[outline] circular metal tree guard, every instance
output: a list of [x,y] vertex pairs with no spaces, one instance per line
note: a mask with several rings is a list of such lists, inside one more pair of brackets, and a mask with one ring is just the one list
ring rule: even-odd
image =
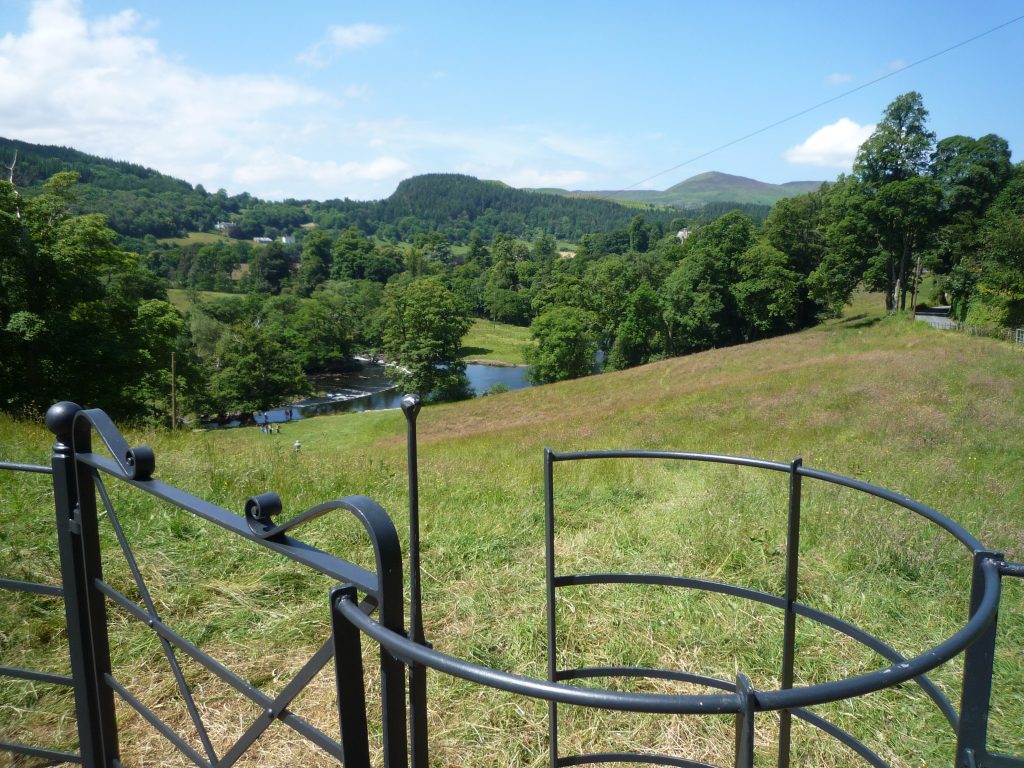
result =
[[[707,768],[708,764],[678,757],[640,752],[599,752],[562,756],[558,747],[558,704],[566,704],[599,709],[674,715],[736,715],[735,766],[753,766],[756,713],[779,711],[778,765],[790,764],[791,718],[795,716],[845,745],[870,765],[884,768],[890,764],[856,737],[807,708],[861,696],[913,680],[943,714],[957,738],[957,766],[984,766],[987,710],[991,686],[991,657],[1002,575],[1021,576],[1022,566],[1007,563],[954,521],[926,505],[876,485],[804,466],[799,458],[788,464],[726,455],[656,451],[593,451],[562,453],[545,450],[547,637],[548,679],[524,677],[484,666],[436,650],[422,639],[422,628],[412,636],[386,629],[359,609],[352,595],[338,597],[334,607],[350,624],[379,643],[387,652],[414,668],[427,668],[493,688],[549,702],[550,766],[563,766],[602,763],[645,764]],[[788,474],[789,496],[785,594],[779,595],[709,580],[654,574],[622,573],[555,574],[555,510],[553,468],[557,462],[640,459],[718,463]],[[973,558],[973,584],[969,619],[958,631],[924,652],[908,659],[881,640],[839,618],[800,602],[797,595],[802,481],[805,477],[867,494],[907,510],[929,521],[961,544]],[[756,690],[744,674],[731,681],[678,670],[629,667],[557,668],[555,598],[559,587],[603,584],[641,584],[691,589],[733,596],[780,609],[785,617],[781,686],[774,690]],[[883,657],[889,665],[867,673],[808,686],[794,686],[795,620],[798,616],[818,623],[855,640]],[[616,677],[651,678],[698,684],[724,692],[682,695],[626,692],[565,682]],[[961,715],[926,674],[968,649]],[[415,488],[415,413],[406,412],[410,430],[410,518],[418,529]],[[1024,760],[1000,755],[992,765],[1024,767]],[[413,531],[410,540],[418,546],[418,531]],[[418,566],[419,556],[416,550],[410,559]],[[985,666],[987,653],[987,677],[977,671]],[[416,566],[411,577],[418,582]],[[419,764],[414,748],[413,765]]]

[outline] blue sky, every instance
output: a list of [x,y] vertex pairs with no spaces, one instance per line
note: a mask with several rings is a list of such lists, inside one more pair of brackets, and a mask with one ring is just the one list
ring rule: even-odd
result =
[[[56,144],[151,166],[194,183],[271,198],[384,198],[408,175],[456,171],[520,186],[615,190],[630,187],[660,172],[1024,14],[1020,2],[706,3],[661,2],[513,3],[193,2],[189,0],[0,0],[0,136]],[[774,182],[831,178],[848,169],[855,150],[893,97],[913,89],[921,92],[937,136],[999,134],[1024,153],[1024,20],[641,185],[661,190],[702,171],[716,170]]]

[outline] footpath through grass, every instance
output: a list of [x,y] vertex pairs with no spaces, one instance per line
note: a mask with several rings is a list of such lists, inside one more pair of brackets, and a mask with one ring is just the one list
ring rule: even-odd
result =
[[[804,463],[889,487],[936,508],[1012,559],[1023,560],[1024,354],[1005,343],[941,332],[903,318],[881,318],[874,299],[839,321],[800,334],[666,361],[633,370],[425,409],[419,418],[424,596],[428,638],[442,651],[514,672],[545,677],[542,450],[641,448],[716,452]],[[555,466],[559,573],[633,569],[707,578],[778,592],[784,587],[786,476],[717,465],[617,461]],[[116,487],[115,502],[162,614],[185,635],[267,690],[279,690],[326,636],[327,584],[196,520]],[[800,586],[803,601],[859,625],[910,656],[949,636],[966,618],[970,561],[963,549],[911,514],[847,491],[805,480]],[[280,437],[251,429],[194,434],[133,434],[128,440],[153,446],[160,478],[240,513],[246,496],[273,489],[283,496],[286,516],[333,497],[362,492],[382,503],[406,538],[404,422],[399,411],[316,418],[286,425]],[[615,664],[670,667],[730,679],[743,670],[759,688],[777,688],[781,655],[782,613],[732,598],[664,588],[616,587],[560,590],[560,666]],[[432,766],[541,766],[547,763],[545,705],[434,675],[430,679]],[[665,718],[590,712],[563,707],[562,751],[653,750],[723,765],[732,760],[732,718]],[[951,766],[953,743],[945,720],[914,685],[817,709],[900,766]],[[0,558],[7,577],[55,577],[48,478],[0,474]],[[1004,591],[991,745],[1024,754],[1024,585],[1010,582]],[[150,633],[113,612],[111,635],[116,673],[170,722],[187,733],[187,716]],[[0,606],[0,663],[65,669],[62,609],[19,597]],[[6,685],[0,692],[0,734],[73,743],[67,695],[42,685]],[[885,666],[881,658],[834,633],[799,620],[797,684],[827,681]],[[211,736],[221,750],[259,713],[195,665],[185,665],[205,715],[220,724]],[[304,530],[303,539],[369,567],[370,555],[357,524],[328,516]],[[121,706],[125,765],[178,764],[162,738]],[[51,438],[40,426],[0,420],[0,459],[46,463]],[[811,727],[796,723],[793,765],[858,766],[858,758]],[[247,765],[330,765],[276,727]],[[337,729],[330,670],[294,707],[330,733]],[[757,764],[773,762],[777,716],[758,716]],[[104,566],[109,579],[130,591],[130,577],[108,534]],[[959,703],[959,662],[933,676],[954,703]],[[657,691],[695,691],[672,683],[624,681],[623,688]]]

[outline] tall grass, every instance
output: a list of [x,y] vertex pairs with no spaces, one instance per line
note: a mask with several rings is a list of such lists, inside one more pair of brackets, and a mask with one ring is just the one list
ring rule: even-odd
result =
[[[802,455],[806,464],[878,483],[934,506],[1013,559],[1024,559],[1020,433],[1024,430],[1024,355],[1005,344],[940,332],[901,318],[881,318],[863,303],[840,321],[795,335],[656,363],[639,369],[424,409],[419,419],[424,597],[428,639],[445,652],[518,673],[545,676],[542,449],[658,448],[748,455],[783,461]],[[708,578],[781,593],[784,569],[786,477],[733,467],[625,460],[555,465],[558,571],[638,570]],[[327,635],[327,584],[202,522],[114,487],[115,504],[163,615],[185,635],[269,690],[279,690]],[[854,493],[807,480],[800,567],[802,600],[862,626],[906,654],[917,654],[952,633],[966,619],[970,558],[947,537],[906,512]],[[128,439],[154,446],[160,478],[238,512],[248,495],[274,489],[285,499],[285,515],[337,496],[363,492],[383,504],[402,532],[407,524],[402,414],[395,411],[318,418],[286,425],[280,437],[249,429],[198,434],[137,433]],[[558,605],[560,665],[627,664],[673,667],[729,679],[742,670],[764,689],[778,686],[782,630],[780,612],[733,598],[648,586],[561,589]],[[541,704],[431,674],[432,765],[546,765],[546,708]],[[670,718],[602,713],[562,707],[562,753],[604,749],[655,750],[724,765],[731,761],[731,718]],[[900,766],[952,765],[952,740],[944,720],[914,685],[818,709]],[[0,474],[0,559],[7,575],[56,576],[46,478]],[[1024,753],[1024,584],[1006,584],[991,739],[994,748]],[[160,651],[149,632],[111,611],[116,674],[173,723],[188,728]],[[20,598],[0,606],[1,663],[59,668],[63,663],[62,610]],[[64,745],[74,740],[67,695],[35,684],[0,691],[0,732],[7,738],[35,734]],[[803,620],[798,623],[798,685],[831,680],[883,666],[882,658],[834,633]],[[230,743],[257,713],[201,669],[186,668],[204,712],[217,721],[216,743]],[[326,517],[302,532],[310,542],[369,567],[371,556],[357,525]],[[46,462],[50,437],[37,425],[0,421],[0,459]],[[148,727],[124,713],[123,750],[126,765],[182,764]],[[851,765],[858,759],[810,727],[795,725],[794,765]],[[330,762],[287,738],[263,741],[249,765],[318,765]],[[337,728],[329,673],[295,707],[327,730]],[[133,594],[127,570],[109,532],[104,541],[107,577]],[[758,765],[774,760],[774,715],[758,717]],[[959,701],[959,662],[933,675],[955,703]],[[658,681],[620,683],[643,690],[695,690]]]

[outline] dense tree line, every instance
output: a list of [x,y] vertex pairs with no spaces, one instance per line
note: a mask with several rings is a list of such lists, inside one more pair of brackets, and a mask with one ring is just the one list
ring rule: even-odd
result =
[[900,95],[887,107],[872,136],[859,149],[852,173],[812,194],[779,202],[768,219],[783,223],[769,234],[779,249],[818,262],[808,279],[812,298],[834,314],[860,285],[883,293],[888,310],[905,310],[913,302],[923,274],[933,275],[938,292],[931,300],[950,300],[954,316],[972,325],[1010,325],[1024,323],[1024,224],[1024,166],[1012,164],[1007,141],[991,133],[978,139],[958,135],[938,140],[927,124],[928,114],[918,93]]
[[141,418],[163,407],[169,382],[165,366],[183,338],[184,320],[167,301],[161,282],[139,264],[138,256],[118,249],[113,233],[98,214],[75,216],[71,212],[75,174],[59,173],[46,182],[42,193],[25,199],[6,181],[0,183],[0,361],[0,402],[5,410],[36,414],[53,402],[74,396],[87,403],[110,402],[116,415]]

